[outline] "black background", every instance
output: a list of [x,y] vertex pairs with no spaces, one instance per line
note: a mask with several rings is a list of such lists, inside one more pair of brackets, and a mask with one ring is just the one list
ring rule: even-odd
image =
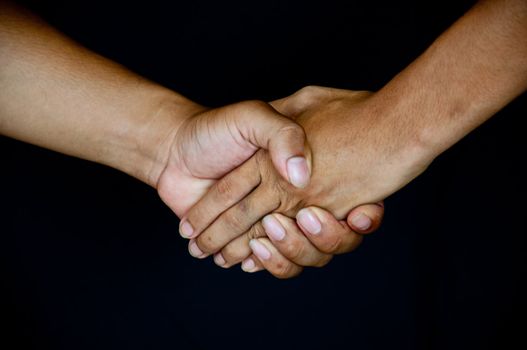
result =
[[[524,95],[440,157],[425,174],[386,201],[387,212],[384,226],[354,253],[337,257],[327,268],[306,270],[300,277],[282,282],[265,273],[245,274],[237,267],[224,271],[210,261],[198,261],[187,255],[185,242],[178,234],[178,220],[149,187],[112,169],[3,138],[0,142],[2,308],[2,348],[67,349],[254,349],[287,348],[320,349],[338,347],[360,349],[526,349],[526,271],[525,170],[525,129],[522,125],[527,106]],[[30,7],[77,41],[145,76],[206,105],[217,106],[245,99],[275,99],[310,84],[376,91],[415,58],[442,32],[471,6],[471,1],[384,2],[292,1],[209,1],[119,3],[103,1],[52,1],[30,3]]]

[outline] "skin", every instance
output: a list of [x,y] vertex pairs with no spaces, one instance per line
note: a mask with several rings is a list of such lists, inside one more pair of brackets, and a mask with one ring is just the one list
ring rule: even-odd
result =
[[[481,1],[435,41],[432,46],[377,93],[361,92],[314,87],[306,88],[287,98],[273,103],[277,110],[294,118],[305,130],[312,151],[308,155],[312,162],[310,186],[302,189],[294,188],[277,176],[265,151],[259,151],[248,161],[217,183],[189,212],[185,218],[195,229],[197,238],[193,241],[204,254],[221,253],[234,258],[227,263],[232,264],[251,252],[255,270],[264,267],[277,276],[284,278],[298,274],[299,266],[294,263],[287,265],[285,257],[304,263],[305,254],[313,256],[311,252],[290,251],[289,255],[276,251],[276,241],[260,237],[268,214],[279,220],[288,235],[295,235],[294,216],[302,223],[303,206],[316,206],[326,209],[338,219],[344,218],[347,212],[362,203],[373,203],[383,199],[404,186],[424,171],[435,158],[497,112],[527,88],[527,2],[523,0]],[[251,193],[238,187],[221,198],[216,195],[217,187],[242,180],[251,187]],[[319,255],[319,264],[323,264],[325,257]],[[313,237],[306,233],[308,240]]]
[[[110,61],[80,46],[52,28],[38,18],[8,2],[0,1],[0,134],[73,156],[104,164],[122,171],[157,189],[160,198],[181,218],[217,180],[243,163],[261,149],[268,150],[272,164],[285,181],[301,188],[309,185],[310,167],[305,158],[306,148],[305,133],[300,126],[262,101],[247,101],[215,109],[206,108],[176,93],[145,79]],[[355,210],[350,215],[370,215],[372,219],[370,231],[379,226],[383,208],[365,206],[365,211]],[[312,242],[304,241],[305,249],[316,249]],[[328,227],[336,221],[327,213]],[[337,234],[348,234],[352,231],[348,226],[345,231],[341,229]],[[184,223],[181,227],[182,234],[189,234]],[[240,188],[247,188],[241,181]]]

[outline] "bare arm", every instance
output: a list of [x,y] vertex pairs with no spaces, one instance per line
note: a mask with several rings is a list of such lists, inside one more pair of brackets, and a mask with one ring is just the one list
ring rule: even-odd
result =
[[[121,66],[85,49],[52,28],[38,18],[7,2],[0,2],[0,133],[4,135],[74,156],[102,163],[119,169],[153,186],[161,171],[161,163],[168,155],[159,153],[159,145],[182,119],[198,106],[179,95],[132,73]],[[170,107],[172,114],[162,113]]]
[[[385,198],[407,184],[426,169],[432,160],[490,117],[527,88],[527,0],[487,0],[479,3],[436,40],[429,49],[378,92],[374,94],[316,87],[306,88],[287,98],[274,102],[273,106],[282,113],[296,117],[296,121],[304,127],[313,152],[312,180],[309,188],[302,190],[292,188],[275,176],[264,153],[260,152],[237,171],[247,177],[255,176],[262,180],[249,196],[239,195],[237,204],[226,205],[214,195],[215,187],[189,211],[186,220],[196,228],[192,244],[197,244],[204,254],[221,253],[229,266],[251,253],[247,243],[265,229],[259,220],[270,212],[282,213],[293,219],[302,207],[313,205],[327,209],[338,218],[344,218],[350,209],[364,203],[373,203]],[[300,247],[280,250],[280,243],[274,241],[270,233],[271,240],[262,237],[252,241],[253,251],[258,257],[257,262],[279,277],[290,277],[298,271],[298,265],[285,263],[280,253],[294,261],[303,259]],[[310,241],[316,241],[316,229],[321,227],[302,216],[307,211],[300,211],[298,222]],[[330,253],[346,250],[346,241],[340,240],[323,252]],[[226,183],[239,181],[233,172],[216,184],[225,188]],[[268,254],[262,254],[262,246],[267,248]]]
[[[305,186],[309,179],[308,167],[304,157],[305,135],[301,127],[277,112],[266,103],[258,101],[246,101],[214,109],[208,109],[139,76],[121,66],[82,47],[51,27],[39,18],[8,2],[0,0],[0,134],[74,156],[108,165],[125,172],[156,188],[161,198],[178,216],[182,216],[207,190],[215,181],[244,162],[260,148],[268,149],[279,173],[296,186]],[[182,225],[181,234],[188,232]]]
[[527,0],[487,0],[480,2],[435,41],[427,51],[375,95],[375,101],[384,107],[383,113],[397,119],[389,122],[398,124],[400,129],[405,128],[413,133],[413,137],[423,144],[426,153],[425,157],[435,156],[445,150],[482,123],[527,89]]
[[212,181],[220,177],[240,164],[260,147],[269,148],[279,173],[297,186],[305,186],[310,177],[304,156],[305,136],[302,129],[289,119],[279,114],[264,102],[248,101],[212,110],[199,105],[172,91],[141,77],[125,68],[82,47],[31,14],[7,1],[0,1],[0,134],[67,154],[108,165],[127,173],[158,189],[163,199],[180,215]]
[[177,215],[182,216],[215,181],[242,163],[261,147],[269,150],[278,171],[295,186],[305,186],[309,180],[308,166],[304,157],[305,135],[301,127],[277,112],[269,104],[259,101],[246,101],[214,109],[205,108],[168,89],[145,79],[75,43],[37,17],[8,2],[0,0],[0,134],[64,153],[110,166],[125,172],[156,188],[160,196]]

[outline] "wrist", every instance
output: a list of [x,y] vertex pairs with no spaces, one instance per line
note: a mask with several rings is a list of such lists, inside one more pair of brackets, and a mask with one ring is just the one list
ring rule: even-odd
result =
[[150,100],[149,105],[140,125],[134,128],[128,141],[128,148],[133,154],[128,157],[124,157],[122,170],[157,189],[157,184],[161,174],[166,167],[168,160],[172,143],[179,129],[184,122],[193,115],[204,108],[174,92],[163,89],[164,90],[153,94]]
[[392,89],[388,86],[374,95],[366,102],[373,120],[372,127],[381,130],[377,133],[383,138],[378,140],[379,144],[388,145],[388,149],[383,151],[389,155],[393,163],[398,164],[409,171],[408,175],[413,178],[423,172],[430,164],[444,149],[438,136],[427,122],[427,116],[435,112],[414,99],[409,93],[399,89]]

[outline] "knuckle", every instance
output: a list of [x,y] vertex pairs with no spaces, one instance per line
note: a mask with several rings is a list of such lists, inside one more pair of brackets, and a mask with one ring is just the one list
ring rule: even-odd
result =
[[249,240],[267,236],[264,228],[260,221],[250,228],[247,234]]
[[297,244],[300,242],[288,242],[283,246],[282,253],[289,259],[296,262],[296,261],[300,260],[303,256],[305,251],[304,246],[301,244]]
[[225,214],[224,219],[224,226],[225,224],[227,230],[231,230],[237,233],[245,231],[246,229],[243,216],[238,211],[234,211],[230,210]]
[[196,243],[202,252],[209,254],[213,254],[217,252],[219,249],[218,244],[219,243],[214,240],[213,235],[209,234],[206,232],[199,235],[196,239]]
[[228,178],[225,178],[217,182],[216,186],[216,190],[218,194],[218,195],[223,201],[228,202],[232,197],[234,188],[231,182]]
[[321,259],[314,264],[313,263],[313,267],[317,267],[318,268],[326,266],[332,259],[333,257],[333,255],[329,254],[328,255],[324,255]]
[[341,247],[343,243],[343,238],[341,235],[337,235],[322,241],[322,242],[317,245],[320,251],[321,251],[327,254],[333,254],[338,251]]
[[[291,197],[294,192],[295,188],[288,182],[269,170],[265,175],[268,175],[265,177],[267,184],[266,193],[271,197],[281,199],[283,196],[285,201],[286,200]],[[277,203],[281,205],[286,203]]]
[[317,100],[323,90],[321,87],[312,85],[308,85],[297,91],[297,102],[300,106],[304,107],[308,106]]
[[291,122],[287,122],[286,124],[279,129],[278,133],[282,135],[286,134],[288,138],[291,138],[300,136],[304,136],[304,129],[299,125],[295,123]]
[[251,204],[249,200],[245,199],[244,199],[240,201],[237,206],[237,210],[238,214],[237,215],[238,217],[244,215],[245,215],[251,211]]
[[224,247],[221,251],[222,254],[227,264],[228,265],[232,265],[242,261],[244,259],[250,254],[250,251],[245,251],[238,246],[234,244],[228,244],[228,245]]
[[295,276],[294,266],[292,263],[286,262],[277,262],[273,267],[271,273],[276,277],[280,279],[284,279],[289,278]]
[[291,189],[292,186],[284,181],[277,181],[275,185],[275,192],[278,193],[277,196],[279,199],[278,205],[276,211],[282,214],[291,218],[294,218],[299,210],[304,207],[301,198],[296,194],[294,189]]
[[307,99],[308,98],[312,98],[315,96],[316,96],[320,89],[320,87],[313,85],[308,85],[298,90],[299,97],[300,96]]

